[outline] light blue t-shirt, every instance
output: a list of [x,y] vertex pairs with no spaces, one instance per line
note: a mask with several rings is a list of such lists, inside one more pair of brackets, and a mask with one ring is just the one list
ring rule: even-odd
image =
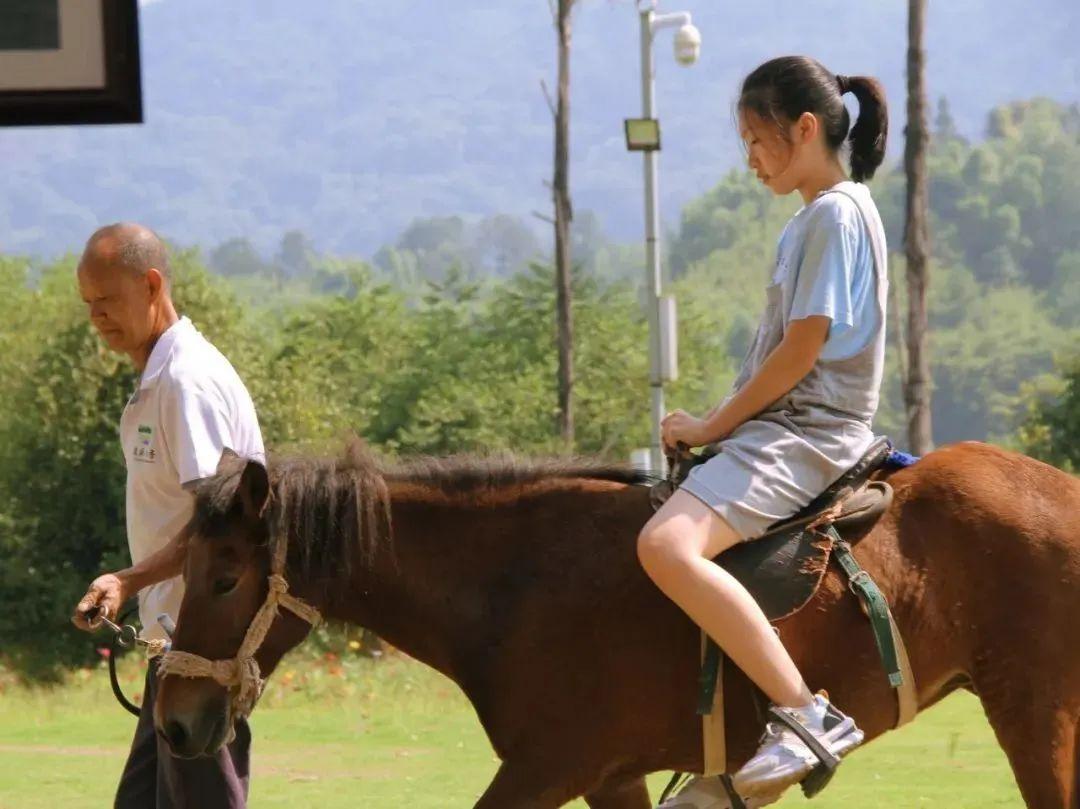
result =
[[[870,237],[855,201],[844,193],[825,193],[799,210],[788,223],[780,236],[773,282],[778,282],[792,272],[797,273],[795,292],[787,322],[818,315],[829,317],[832,322],[820,358],[827,360],[846,359],[860,352],[872,338],[878,326],[874,260]],[[836,186],[874,206],[868,188],[862,184],[846,181]]]

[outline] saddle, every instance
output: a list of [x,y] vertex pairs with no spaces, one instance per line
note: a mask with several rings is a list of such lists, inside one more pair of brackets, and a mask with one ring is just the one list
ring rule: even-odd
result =
[[[793,615],[809,601],[823,580],[833,549],[833,542],[817,530],[830,524],[850,545],[863,537],[892,503],[892,489],[886,482],[869,480],[884,464],[893,450],[888,438],[878,438],[856,464],[797,514],[774,524],[760,538],[734,546],[714,560],[734,576],[751,593],[771,622]],[[671,477],[654,485],[651,494],[654,509],[659,507],[685,479],[692,467],[710,460],[717,452],[708,448],[700,454],[684,452],[673,466]]]

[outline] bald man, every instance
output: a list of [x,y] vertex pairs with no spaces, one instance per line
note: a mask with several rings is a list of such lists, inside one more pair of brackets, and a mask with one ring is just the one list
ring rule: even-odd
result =
[[[90,236],[77,270],[78,285],[92,323],[110,350],[126,354],[140,374],[139,383],[123,411],[119,432],[127,471],[126,524],[133,567],[98,577],[78,605],[72,620],[82,629],[92,629],[102,612],[114,618],[124,601],[137,592],[144,638],[166,637],[157,617],[163,613],[175,620],[183,594],[182,572],[187,526],[194,511],[194,488],[200,480],[214,475],[225,447],[242,456],[264,461],[263,441],[251,397],[231,365],[186,319],[178,316],[170,295],[170,271],[166,249],[156,234],[141,225],[124,223],[103,227]],[[154,731],[152,711],[157,688],[156,665],[148,666],[142,710],[115,800],[116,809],[237,809],[247,804],[250,733],[245,722],[238,722],[236,740],[213,756],[186,760],[173,757]]]

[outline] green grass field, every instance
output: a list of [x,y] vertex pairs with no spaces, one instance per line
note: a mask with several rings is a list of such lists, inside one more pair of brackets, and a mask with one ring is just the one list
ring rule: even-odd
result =
[[[406,806],[416,809],[471,807],[498,765],[467,701],[450,682],[413,661],[393,656],[376,664],[361,658],[287,661],[277,672],[255,714],[251,807],[305,807]],[[0,809],[95,808],[109,806],[135,721],[114,702],[103,669],[75,673],[63,687],[31,690],[0,678]],[[985,809],[1022,806],[1013,778],[975,699],[965,694],[951,697],[906,728],[877,741],[850,757],[830,787],[810,805],[823,809],[920,807]],[[137,691],[140,676],[130,664],[123,669],[129,692]],[[795,807],[806,803],[795,790],[778,807]],[[668,776],[660,773],[650,780],[655,797]]]

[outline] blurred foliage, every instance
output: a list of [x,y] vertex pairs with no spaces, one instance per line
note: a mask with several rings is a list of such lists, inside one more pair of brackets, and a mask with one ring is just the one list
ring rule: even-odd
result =
[[[621,459],[648,440],[646,328],[634,248],[606,243],[595,222],[582,215],[575,237],[575,361],[578,434],[575,447],[561,447],[556,432],[554,273],[511,217],[495,217],[472,227],[459,219],[419,220],[372,264],[316,255],[302,232],[291,233],[270,262],[240,240],[220,246],[208,259],[221,273],[212,275],[197,249],[174,251],[175,296],[179,307],[231,359],[252,392],[270,449],[334,450],[346,436],[358,434],[388,455],[512,449],[524,453],[581,452]],[[1068,470],[1080,467],[1080,365],[1071,360],[1080,332],[1080,136],[1076,111],[1041,100],[993,111],[988,139],[972,145],[957,137],[942,114],[930,161],[934,244],[930,306],[936,437],[939,442],[968,438],[1007,441]],[[74,284],[72,256],[45,266],[10,256],[0,259],[0,653],[8,665],[32,677],[91,660],[94,644],[68,626],[68,613],[92,577],[127,561],[123,506],[124,464],[117,442],[118,419],[136,379],[127,359],[107,352],[88,324]],[[778,235],[798,200],[773,198],[746,174],[732,173],[688,207],[668,246],[673,291],[679,301],[680,379],[668,388],[667,406],[702,412],[724,396],[754,332]],[[873,187],[890,234],[893,279],[901,279],[902,173],[884,170]],[[893,333],[878,431],[904,439]],[[895,282],[896,306],[903,308],[903,284]]]
[[1021,448],[1033,456],[1071,472],[1080,474],[1080,354],[1064,366],[1062,377],[1045,375],[1025,384],[1026,406],[1025,418],[1017,436]]

